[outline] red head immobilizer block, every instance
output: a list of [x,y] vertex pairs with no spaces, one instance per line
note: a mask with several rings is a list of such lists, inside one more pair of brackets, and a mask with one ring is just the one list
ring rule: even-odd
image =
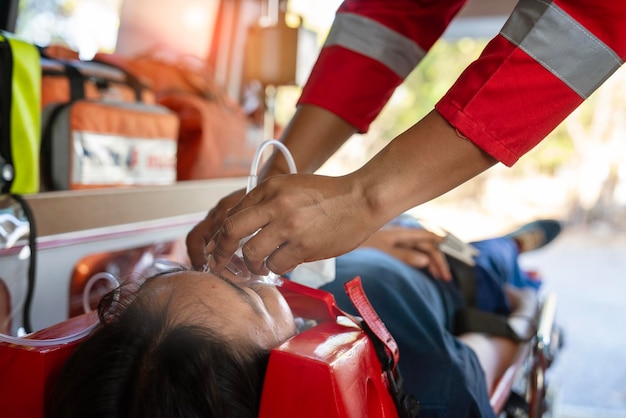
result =
[[[285,342],[271,352],[261,403],[260,418],[363,418],[397,418],[397,413],[374,348],[364,331],[336,307],[334,297],[329,293],[299,285],[285,279],[280,289],[296,316],[317,321],[316,325]],[[0,342],[0,408],[3,417],[18,418],[43,418],[45,398],[55,378],[77,343],[44,347],[32,347],[25,345],[17,345]],[[28,338],[41,339],[52,339],[74,334],[90,326],[95,319],[94,313],[76,317],[36,333]]]

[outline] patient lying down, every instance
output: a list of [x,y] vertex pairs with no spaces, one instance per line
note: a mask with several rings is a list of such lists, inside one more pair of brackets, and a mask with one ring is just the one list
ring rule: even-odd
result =
[[[52,418],[185,417],[253,418],[258,415],[264,376],[271,350],[297,333],[296,322],[286,301],[275,286],[256,281],[243,280],[234,275],[225,277],[181,268],[160,273],[140,284],[127,284],[105,296],[98,307],[101,324],[87,340],[79,345],[63,370],[48,400],[48,416]],[[337,258],[337,278],[321,288],[334,294],[340,308],[352,313],[342,288],[344,282],[357,275],[361,276],[366,294],[398,343],[405,389],[420,401],[423,411],[438,411],[453,416],[493,416],[488,393],[503,365],[495,359],[504,349],[514,353],[515,343],[483,335],[466,334],[455,336],[449,326],[444,300],[448,297],[431,273],[407,264],[372,245]],[[496,257],[510,253],[512,257],[497,257],[518,271],[516,241],[508,237],[490,241],[480,249],[486,265],[493,265]],[[507,293],[511,310],[533,314],[518,296],[534,292],[519,288]]]

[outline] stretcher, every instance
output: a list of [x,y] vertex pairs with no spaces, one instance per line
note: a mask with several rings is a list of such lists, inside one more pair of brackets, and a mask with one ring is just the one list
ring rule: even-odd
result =
[[[382,363],[370,331],[366,332],[360,324],[337,307],[332,294],[285,280],[280,289],[296,317],[311,321],[315,324],[272,350],[266,375],[260,408],[260,418],[298,417],[303,418],[325,417],[330,418],[405,418],[399,411],[393,387],[395,383]],[[93,312],[79,315],[30,335],[20,345],[0,341],[0,408],[5,416],[13,418],[44,418],[46,396],[62,366],[81,339],[66,343],[38,347],[28,341],[47,340],[75,334],[89,328],[97,320]],[[556,297],[550,294],[542,303],[537,317],[538,325],[537,332],[530,342],[519,345],[517,356],[500,378],[491,394],[491,405],[498,416],[541,417],[549,406],[546,401],[546,372],[553,361],[560,345],[558,330],[555,325]]]

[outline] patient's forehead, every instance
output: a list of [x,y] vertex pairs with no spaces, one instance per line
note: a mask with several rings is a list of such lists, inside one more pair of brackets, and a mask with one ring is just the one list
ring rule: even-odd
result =
[[141,297],[149,297],[153,300],[166,302],[178,308],[190,309],[191,307],[206,309],[226,300],[232,301],[232,305],[224,306],[224,308],[231,308],[238,307],[241,298],[239,295],[240,291],[223,279],[212,274],[190,270],[176,270],[178,271],[167,272],[157,275],[147,280],[142,287],[140,293]]
[[210,327],[233,341],[253,342],[265,348],[272,348],[295,334],[296,330],[293,316],[289,307],[279,291],[273,286],[261,284],[250,285],[235,282],[226,278],[207,273],[195,271],[178,271],[159,275],[147,281],[141,289],[139,298],[150,298],[151,303],[166,304],[174,322],[181,322]]

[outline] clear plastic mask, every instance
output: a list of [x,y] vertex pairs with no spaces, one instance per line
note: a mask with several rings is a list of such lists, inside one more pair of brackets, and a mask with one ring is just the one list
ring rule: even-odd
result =
[[[243,257],[242,248],[246,241],[251,238],[253,234],[241,241],[239,247],[225,268],[226,272],[221,275],[226,277],[231,274],[240,280],[255,283],[261,283],[276,286],[282,285],[282,279],[276,274],[270,271],[268,275],[257,275],[249,271],[244,261]],[[276,147],[284,156],[288,164],[290,173],[297,173],[295,162],[292,156],[286,146],[276,139],[272,139],[263,142],[258,148],[252,162],[251,169],[247,184],[247,194],[256,187],[258,179],[257,174],[261,159],[266,148],[272,146]],[[204,271],[209,273],[208,259]]]
[[[267,275],[257,275],[250,272],[245,264],[241,255],[241,250],[240,248],[234,256],[233,256],[223,272],[218,276],[224,277],[230,280],[234,280],[240,283],[259,283],[276,286],[282,285],[282,279],[277,275],[271,272]],[[155,259],[153,264],[144,272],[144,276],[149,277],[161,273],[173,270],[182,269],[186,269],[185,266],[177,262],[165,259]],[[204,266],[203,272],[211,273],[207,262]]]
[[[247,267],[243,259],[242,251],[240,247],[231,259],[225,268],[225,272],[221,273],[225,278],[233,279],[229,275],[235,276],[239,281],[243,281],[247,283],[258,283],[276,286],[282,285],[282,280],[280,276],[270,271],[268,275],[258,275],[251,272]],[[209,272],[208,264],[205,271]]]

